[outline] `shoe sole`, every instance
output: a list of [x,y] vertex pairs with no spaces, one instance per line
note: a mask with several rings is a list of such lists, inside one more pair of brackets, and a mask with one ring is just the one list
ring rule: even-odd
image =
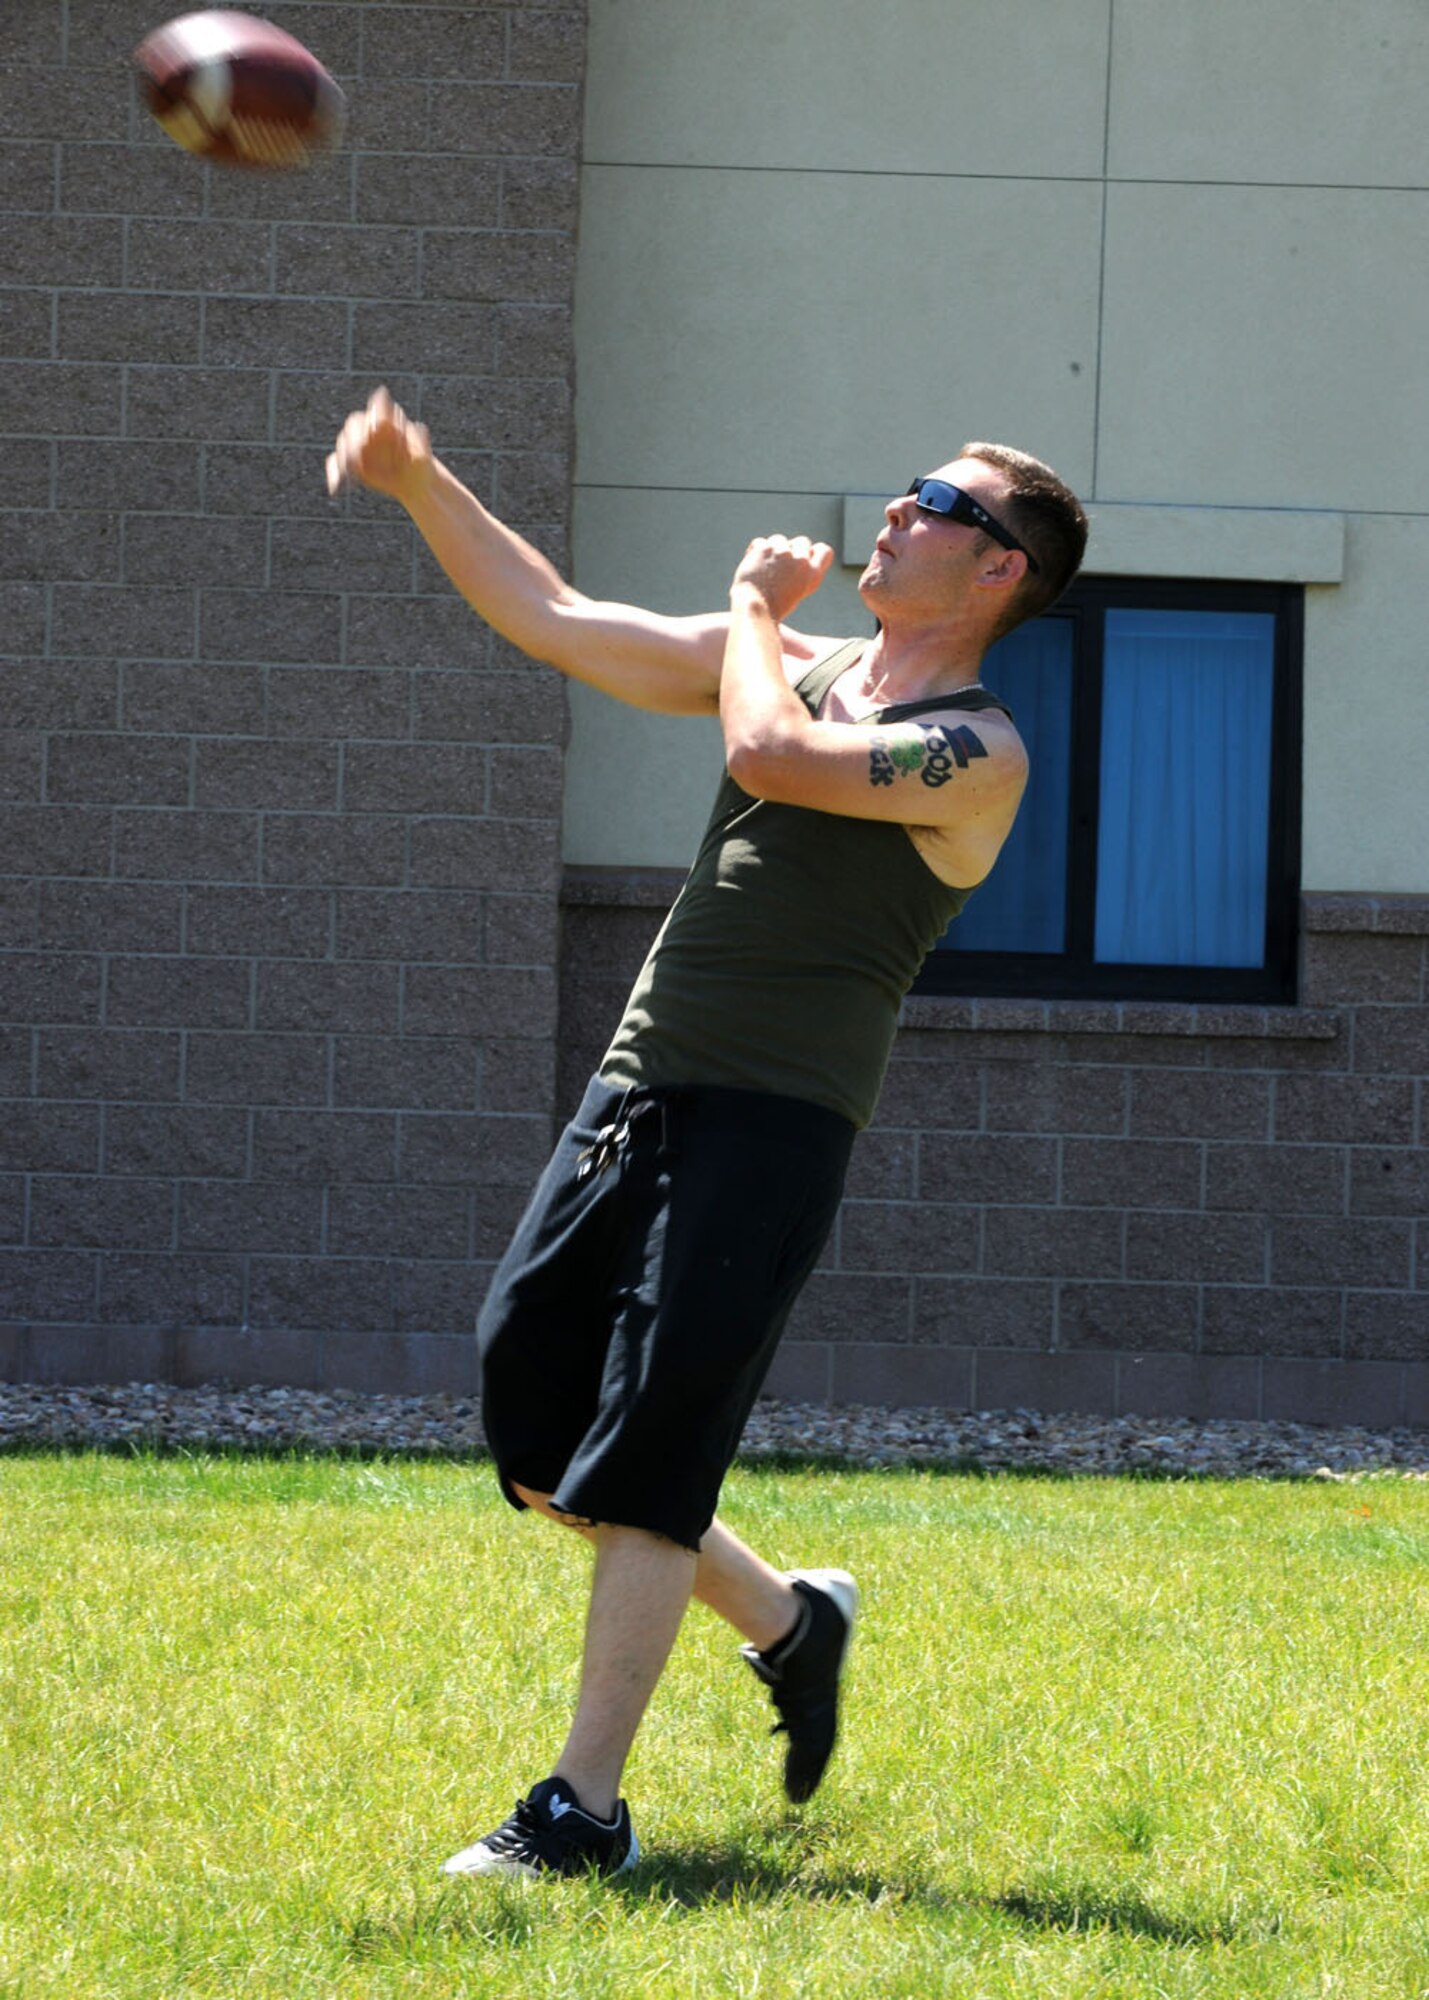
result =
[[[452,1856],[441,1869],[443,1875],[459,1878],[484,1877],[499,1877],[530,1880],[560,1879],[556,1871],[539,1868],[495,1855],[481,1842]],[[618,1867],[603,1872],[613,1876],[625,1873],[634,1868],[640,1856],[639,1840],[632,1831],[630,1848]]]

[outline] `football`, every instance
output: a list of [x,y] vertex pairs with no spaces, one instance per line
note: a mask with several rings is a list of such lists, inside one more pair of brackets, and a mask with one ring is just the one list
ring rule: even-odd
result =
[[345,119],[344,95],[317,58],[290,34],[259,18],[239,11],[219,10],[183,15],[152,32],[134,53],[148,108],[172,140],[189,152],[227,164],[270,169],[299,168],[339,141]]

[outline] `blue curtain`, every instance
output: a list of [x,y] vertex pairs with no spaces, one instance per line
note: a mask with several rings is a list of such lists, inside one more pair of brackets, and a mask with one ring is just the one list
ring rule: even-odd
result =
[[1066,894],[1069,820],[1070,752],[1074,634],[1070,619],[1049,616],[1017,629],[987,653],[981,677],[1010,707],[1028,750],[1031,768],[1028,787],[1012,831],[984,888],[979,889],[946,934],[946,943],[956,949],[1058,953],[1066,949]]
[[1264,956],[1274,623],[1270,614],[1116,610],[1107,612],[1104,660],[1095,956],[1098,962],[1238,966],[1260,965]]

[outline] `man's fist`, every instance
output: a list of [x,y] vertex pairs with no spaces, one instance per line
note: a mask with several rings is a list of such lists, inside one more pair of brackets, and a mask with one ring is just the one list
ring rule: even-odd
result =
[[780,621],[817,589],[833,562],[833,550],[829,544],[811,542],[808,537],[769,536],[752,540],[734,575],[734,587],[749,586],[763,598],[776,620]]
[[427,427],[409,419],[384,386],[375,391],[364,410],[353,413],[346,421],[326,462],[328,492],[335,496],[345,482],[360,484],[400,500],[430,471],[433,456]]

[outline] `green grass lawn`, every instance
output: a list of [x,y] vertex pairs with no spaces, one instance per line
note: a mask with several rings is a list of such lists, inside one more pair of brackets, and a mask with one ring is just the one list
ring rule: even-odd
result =
[[587,1556],[583,1544],[498,1502],[488,1467],[353,1460],[43,1456],[0,1459],[0,1992],[9,2000],[458,1996],[888,1996],[1412,2000],[1429,1994],[1429,1485],[1391,1478],[1313,1485],[994,1478],[921,1472],[736,1471],[725,1495],[730,1523],[781,1563],[846,1562],[863,1585],[865,1612],[851,1661],[846,1739],[822,1793],[800,1812],[783,1804],[764,1696],[716,1620],[692,1612],[626,1779],[646,1860],[618,1884],[443,1882],[441,1859],[497,1822],[555,1754],[571,1704]]

